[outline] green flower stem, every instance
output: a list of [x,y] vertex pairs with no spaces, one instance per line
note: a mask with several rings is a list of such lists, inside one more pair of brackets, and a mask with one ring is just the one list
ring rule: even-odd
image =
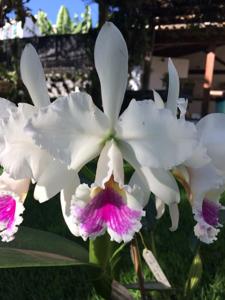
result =
[[112,290],[112,285],[111,287],[112,281],[110,263],[109,264],[113,251],[113,244],[110,240],[110,236],[106,233],[103,235],[98,237],[94,240],[90,240],[89,243],[89,262],[98,265],[101,269],[102,270],[101,275],[94,280],[95,289],[100,295],[106,299],[110,299]]
[[99,265],[104,270],[108,268],[108,264],[110,259],[112,255],[113,250],[112,243],[108,234],[107,233],[103,235],[98,237],[94,240],[90,240],[89,245],[89,262]]

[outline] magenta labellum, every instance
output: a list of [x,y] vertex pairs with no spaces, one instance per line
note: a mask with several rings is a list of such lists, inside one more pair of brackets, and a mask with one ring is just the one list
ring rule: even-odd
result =
[[195,235],[203,242],[210,244],[211,243],[217,239],[217,236],[219,232],[219,227],[221,227],[221,225],[219,222],[219,213],[222,208],[223,208],[218,201],[215,201],[204,198],[202,202],[202,206],[201,209],[195,209],[194,212],[197,223],[194,228]]
[[4,241],[8,242],[14,239],[14,234],[17,232],[18,228],[17,226],[23,221],[23,219],[20,215],[23,213],[24,209],[23,203],[19,200],[19,197],[15,194],[11,192],[5,191],[1,191],[0,196],[0,235],[2,239],[2,241]]
[[129,202],[129,198],[133,196],[124,189],[120,188],[118,184],[114,180],[112,176],[111,178],[105,185],[104,189],[97,187],[90,189],[90,197],[87,201],[75,199],[73,202],[71,210],[75,223],[79,225],[80,234],[84,239],[91,238],[104,234],[106,230],[112,238],[110,239],[119,242],[124,241],[126,242],[132,239],[134,233],[139,231],[141,227],[141,217],[145,214],[141,207],[134,208]]

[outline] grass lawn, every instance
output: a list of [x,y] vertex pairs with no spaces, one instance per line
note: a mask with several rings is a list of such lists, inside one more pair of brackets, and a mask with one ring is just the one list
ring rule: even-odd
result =
[[[96,295],[90,280],[90,275],[88,271],[79,267],[49,267],[44,268],[4,269],[0,270],[1,274],[0,287],[0,299],[9,300],[71,300],[75,299],[80,300],[100,300],[101,298]],[[183,288],[193,256],[191,249],[193,237],[192,231],[194,222],[192,216],[190,207],[184,195],[180,207],[180,224],[178,230],[172,234],[168,229],[170,226],[170,222],[167,212],[163,217],[156,225],[154,231],[154,238],[158,260],[162,268],[166,274],[170,282],[176,291],[176,299],[183,300]],[[193,297],[194,300],[225,300],[225,231],[223,228],[219,236],[219,241],[211,245],[207,245],[201,244],[200,251],[203,263],[203,276],[200,284]],[[60,203],[58,197],[40,205],[30,196],[26,203],[26,210],[24,214],[24,221],[23,225],[56,233],[69,239],[73,239],[83,244],[82,240],[72,236],[64,223],[61,213]],[[120,265],[120,279],[122,283],[136,282],[136,278],[130,258],[128,245],[126,245]],[[160,294],[155,292],[151,295],[156,299],[171,299],[167,291]],[[152,246],[152,237],[147,229],[143,231],[147,245]],[[152,278],[151,274],[145,266],[144,273],[147,280]],[[139,292],[132,292],[136,299],[139,299]]]

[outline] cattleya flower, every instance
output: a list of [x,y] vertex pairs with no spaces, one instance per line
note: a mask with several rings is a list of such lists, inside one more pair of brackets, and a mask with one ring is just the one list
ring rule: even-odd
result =
[[194,229],[196,235],[201,241],[209,244],[216,240],[219,232],[222,226],[219,222],[219,218],[220,210],[224,208],[219,201],[221,195],[225,190],[225,174],[224,155],[225,151],[224,142],[225,135],[224,131],[225,125],[225,115],[221,113],[213,113],[215,114],[210,114],[201,119],[196,125],[198,131],[199,141],[206,149],[210,162],[199,168],[196,168],[196,158],[194,153],[192,160],[191,158],[186,166],[190,175],[189,182],[192,193],[192,201],[194,217],[197,222]]
[[[210,244],[217,239],[217,235],[221,226],[219,222],[219,216],[220,210],[224,208],[219,202],[220,195],[225,189],[225,177],[224,156],[225,150],[223,141],[225,137],[224,129],[225,127],[225,114],[210,114],[199,121],[196,125],[198,136],[198,144],[192,155],[181,165],[173,169],[173,173],[178,180],[184,185],[188,193],[192,207],[194,218],[197,223],[194,228],[195,235],[203,242]],[[177,97],[168,98],[166,105],[169,106],[175,116],[177,113],[177,107],[180,111],[180,119],[184,120],[187,107],[187,100],[178,98],[179,94],[179,79],[175,68],[169,59],[169,89],[172,88]],[[159,94],[154,92],[154,99],[157,105],[163,108],[164,104]],[[161,208],[158,203],[158,217],[162,216],[164,209],[163,204]],[[161,205],[162,201],[158,200]]]
[[[52,197],[65,187],[69,186],[76,180],[76,176],[75,172],[67,170],[67,166],[56,160],[46,151],[37,146],[33,141],[30,136],[25,133],[24,128],[30,118],[37,112],[40,107],[48,106],[50,101],[47,90],[43,69],[38,56],[35,50],[31,45],[27,45],[24,50],[21,59],[21,76],[31,96],[34,106],[23,103],[19,103],[18,107],[13,103],[5,99],[0,99],[0,117],[1,121],[0,126],[0,163],[11,178],[11,181],[17,183],[12,179],[23,180],[32,180],[36,184],[34,192],[34,197],[41,202],[45,201]],[[16,205],[21,205],[17,200]],[[64,209],[64,202],[61,207]],[[12,184],[8,188],[8,192]],[[66,222],[68,221],[65,215]],[[1,210],[0,217],[1,219]]]
[[224,208],[219,202],[220,196],[225,189],[225,174],[221,173],[218,169],[216,169],[212,163],[210,163],[204,167],[198,168],[187,168],[190,175],[190,180],[189,182],[192,193],[192,209],[194,214],[194,218],[197,223],[194,228],[195,235],[204,243],[211,243],[217,239],[217,235],[219,232],[219,228],[223,226],[219,222],[219,216],[220,210]]
[[[143,208],[146,203],[146,189],[142,189],[143,184],[151,190],[160,190],[161,182],[175,180],[163,171],[181,163],[191,155],[196,143],[195,137],[196,131],[192,124],[180,121],[167,109],[159,109],[153,101],[146,101],[138,102],[133,99],[127,109],[119,116],[123,99],[127,84],[128,62],[128,54],[126,44],[119,30],[111,23],[106,23],[102,28],[98,36],[95,47],[95,64],[101,85],[103,112],[95,106],[90,96],[85,93],[73,93],[66,97],[62,97],[46,107],[40,109],[38,113],[32,117],[26,126],[26,130],[39,147],[47,150],[54,157],[65,163],[72,170],[79,172],[83,166],[94,158],[99,156],[96,173],[95,181],[90,187],[77,181],[61,192],[61,198],[74,229],[74,233],[85,238],[93,238],[107,231],[113,240],[118,242],[131,240],[135,232],[139,230],[141,226],[140,220],[144,213]],[[123,160],[129,162],[136,171],[128,186],[124,184]],[[180,200],[175,197],[170,202],[176,202]],[[142,167],[146,167],[146,172],[142,172]]]
[[3,173],[0,177],[0,236],[3,242],[8,242],[14,240],[14,236],[18,229],[18,225],[20,225],[23,220],[21,215],[25,209],[23,204],[27,194],[29,187],[30,179],[15,180],[10,177],[7,173],[3,172]]
[[200,167],[196,167],[196,158],[193,154],[193,157],[188,160],[188,166],[184,164],[174,169],[174,174],[178,179],[184,186],[189,196],[189,200],[192,207],[194,218],[197,223],[194,228],[194,232],[197,237],[203,242],[209,244],[216,240],[219,232],[219,228],[223,226],[219,222],[220,210],[225,208],[219,203],[220,195],[225,191],[225,174],[219,170],[213,165],[212,161],[205,165]]

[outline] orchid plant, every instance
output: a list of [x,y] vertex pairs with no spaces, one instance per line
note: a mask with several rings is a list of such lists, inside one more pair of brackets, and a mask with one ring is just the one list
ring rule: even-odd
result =
[[[34,198],[42,203],[50,199],[60,192],[62,214],[69,229],[74,236],[95,241],[90,246],[96,250],[98,241],[105,241],[99,237],[109,236],[111,241],[129,243],[141,229],[146,207],[151,193],[155,195],[155,204],[158,218],[162,217],[167,204],[172,222],[171,231],[176,230],[178,226],[180,193],[177,181],[181,182],[187,190],[195,219],[197,223],[194,229],[195,234],[202,242],[210,243],[215,240],[220,228],[219,211],[224,208],[219,202],[219,196],[225,189],[225,168],[222,162],[225,151],[220,143],[221,139],[224,135],[225,114],[211,114],[199,121],[197,125],[185,120],[187,101],[179,98],[179,78],[175,67],[170,59],[168,65],[169,83],[167,100],[165,104],[157,92],[153,90],[154,100],[132,101],[124,112],[120,113],[127,84],[128,70],[128,53],[126,44],[119,30],[111,23],[106,23],[100,31],[95,45],[94,56],[95,64],[101,86],[102,110],[95,105],[90,95],[84,92],[78,92],[62,97],[51,103],[48,94],[43,69],[35,49],[30,45],[25,46],[21,59],[21,77],[28,90],[34,105],[21,103],[17,106],[5,99],[0,99],[0,163],[5,170],[0,177],[0,221],[2,241],[10,241],[14,239],[18,226],[22,222],[23,204],[31,182],[35,184]],[[92,183],[82,182],[79,176],[88,163],[97,160]],[[125,180],[124,165],[129,165],[133,171],[129,180]],[[97,262],[95,257],[91,262]]]

